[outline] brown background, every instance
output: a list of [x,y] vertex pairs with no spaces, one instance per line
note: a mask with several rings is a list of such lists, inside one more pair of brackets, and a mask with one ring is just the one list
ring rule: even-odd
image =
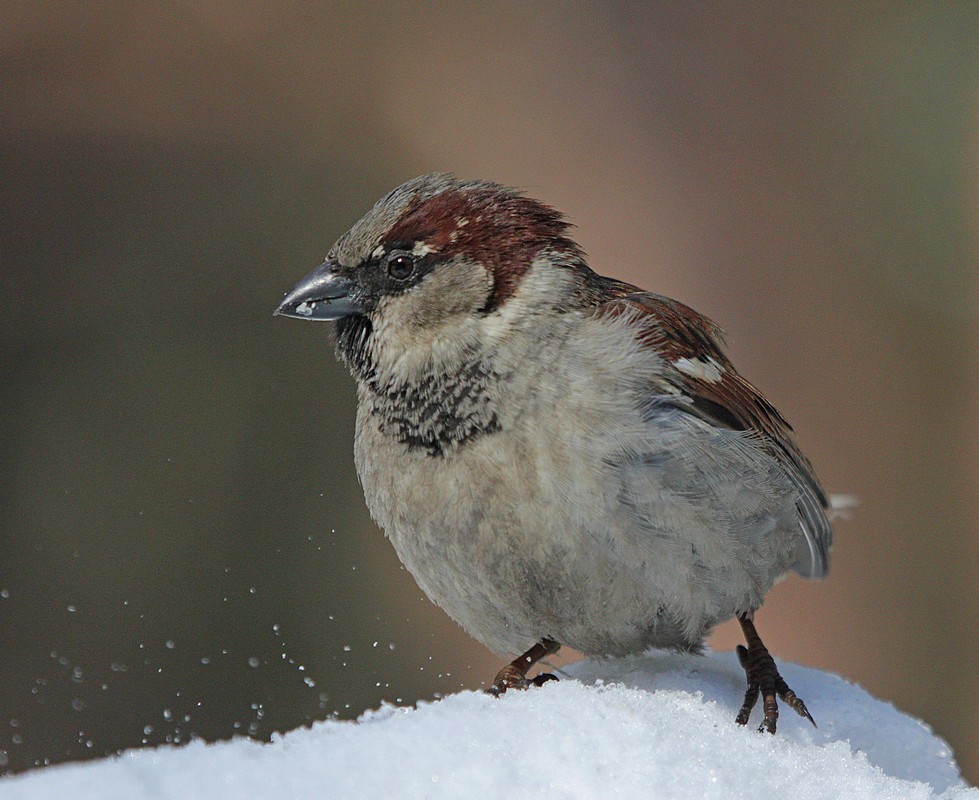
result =
[[[789,417],[829,489],[859,494],[863,506],[838,531],[831,578],[817,585],[792,578],[773,591],[758,624],[776,656],[840,673],[924,719],[951,742],[970,780],[979,780],[979,622],[977,280],[979,253],[979,13],[975,4],[498,4],[287,4],[80,4],[2,3],[0,250],[0,741],[7,769],[84,757],[139,744],[285,729],[334,713],[348,717],[384,699],[406,702],[481,684],[497,662],[423,599],[365,513],[351,462],[353,383],[333,361],[329,329],[271,318],[277,299],[381,193],[417,173],[439,169],[516,184],[569,213],[596,269],[682,299],[726,327],[734,360]],[[736,636],[726,625],[712,643],[730,648]]]

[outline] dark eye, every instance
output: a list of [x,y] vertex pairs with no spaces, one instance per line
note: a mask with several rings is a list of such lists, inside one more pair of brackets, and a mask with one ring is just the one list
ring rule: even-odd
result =
[[414,273],[415,267],[415,263],[412,255],[402,254],[392,254],[387,262],[386,268],[389,275],[396,280],[404,280],[410,277]]

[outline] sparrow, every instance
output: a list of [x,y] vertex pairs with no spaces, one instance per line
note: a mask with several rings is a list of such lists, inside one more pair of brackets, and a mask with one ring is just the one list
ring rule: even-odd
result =
[[475,638],[497,654],[521,654],[496,674],[491,693],[540,684],[554,676],[526,677],[533,666],[564,644],[590,656],[620,656],[653,648],[697,652],[714,625],[737,617],[747,642],[736,650],[747,677],[747,692],[735,722],[746,724],[760,694],[764,701],[760,731],[776,732],[779,699],[812,722],[804,702],[788,687],[754,626],[754,615],[774,583],[791,571],[811,579],[825,576],[832,537],[827,498],[785,419],[732,365],[722,350],[720,330],[712,321],[684,304],[593,272],[562,213],[517,191],[492,182],[429,173],[392,190],[332,246],[324,262],[287,292],[274,313],[298,319],[336,321],[336,354],[356,379],[358,402],[353,456],[369,510],[422,590]]

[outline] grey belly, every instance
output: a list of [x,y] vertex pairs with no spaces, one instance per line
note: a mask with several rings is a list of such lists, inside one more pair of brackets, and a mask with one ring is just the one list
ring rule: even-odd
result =
[[[593,655],[620,655],[652,647],[695,649],[713,626],[739,612],[753,610],[791,561],[798,526],[792,489],[763,453],[744,452],[745,444],[732,431],[703,444],[711,449],[713,462],[681,457],[666,431],[657,440],[661,446],[610,464],[610,458],[542,464],[540,453],[521,450],[516,458],[499,452],[499,443],[484,441],[449,459],[403,459],[398,470],[380,471],[369,460],[357,459],[369,507],[422,589],[469,633],[496,653],[520,653],[546,637]],[[562,476],[553,486],[540,479],[541,474]],[[713,472],[705,480],[701,464],[713,464]]]

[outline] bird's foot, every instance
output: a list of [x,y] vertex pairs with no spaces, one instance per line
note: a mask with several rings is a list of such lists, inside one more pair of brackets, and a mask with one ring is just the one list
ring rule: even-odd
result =
[[533,665],[546,656],[557,651],[559,645],[551,640],[546,639],[539,643],[498,672],[492,685],[486,689],[487,693],[498,697],[510,689],[525,689],[531,686],[540,686],[551,680],[557,680],[556,676],[550,673],[541,673],[529,680],[526,674]]
[[764,718],[758,728],[759,732],[775,733],[778,719],[778,706],[776,698],[780,698],[798,714],[816,725],[805,704],[789,687],[781,676],[772,657],[756,632],[752,622],[746,618],[739,618],[748,643],[748,647],[738,646],[736,652],[747,677],[747,688],[742,706],[736,718],[737,724],[745,725],[760,695],[763,699]]
[[541,686],[546,682],[558,680],[557,676],[550,673],[541,673],[530,679],[520,674],[518,670],[512,668],[511,664],[498,673],[492,685],[486,689],[487,693],[496,696],[500,695],[511,689],[523,690],[535,686]]

